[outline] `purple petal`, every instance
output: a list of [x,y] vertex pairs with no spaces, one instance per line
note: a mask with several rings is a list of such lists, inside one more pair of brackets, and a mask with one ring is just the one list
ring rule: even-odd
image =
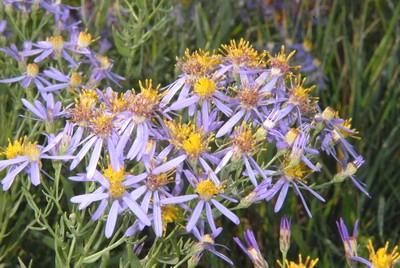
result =
[[285,182],[282,187],[276,203],[275,205],[274,212],[277,213],[281,208],[285,199],[286,198],[290,183],[289,182]]
[[204,206],[204,200],[200,200],[197,204],[187,224],[186,228],[187,232],[189,232],[193,229],[197,222],[200,216]]
[[99,219],[104,212],[104,211],[108,204],[108,201],[106,199],[102,199],[98,207],[94,213],[91,217],[92,220],[95,221]]
[[120,206],[119,205],[117,200],[115,200],[112,204],[112,205],[107,218],[105,230],[105,234],[106,238],[110,238],[112,235],[114,231],[117,219]]
[[87,153],[95,142],[96,142],[97,137],[93,137],[89,139],[81,149],[77,155],[76,154],[76,158],[72,161],[70,168],[70,170],[74,169],[82,160]]
[[227,121],[219,130],[216,135],[216,138],[219,138],[230,132],[232,128],[236,125],[243,116],[245,113],[246,112],[242,109],[238,112]]
[[153,197],[154,198],[153,203],[153,209],[154,225],[155,233],[157,237],[161,237],[162,235],[162,217],[161,212],[160,201],[158,191],[155,191]]
[[216,174],[228,163],[231,158],[233,154],[233,150],[229,150],[222,159],[216,168],[215,171]]
[[217,228],[216,227],[212,213],[212,210],[210,205],[207,201],[205,204],[206,208],[206,213],[207,219],[213,233]]
[[87,168],[87,177],[89,178],[93,178],[100,156],[103,143],[103,140],[99,138],[98,138],[94,146],[94,147],[90,160],[89,164]]
[[199,197],[198,196],[197,194],[191,194],[189,195],[178,196],[174,197],[164,198],[159,202],[164,205],[171,204],[178,204],[187,202],[192,200]]
[[238,217],[224,206],[221,203],[214,199],[211,199],[211,201],[216,208],[224,215],[232,221],[233,223],[238,224],[240,223],[240,221]]
[[130,209],[137,217],[142,223],[148,226],[152,225],[148,217],[143,210],[136,202],[137,201],[133,200],[126,195],[124,197],[123,195],[123,200]]
[[172,169],[179,165],[179,164],[185,160],[187,156],[186,155],[182,155],[180,156],[175,158],[153,169],[153,174],[158,174],[167,172]]
[[3,190],[6,191],[10,188],[17,174],[21,172],[29,163],[28,160],[17,167],[8,172],[6,176],[1,182],[3,186]]
[[40,184],[40,171],[38,161],[37,163],[36,161],[31,163],[30,172],[30,178],[33,185],[36,186]]

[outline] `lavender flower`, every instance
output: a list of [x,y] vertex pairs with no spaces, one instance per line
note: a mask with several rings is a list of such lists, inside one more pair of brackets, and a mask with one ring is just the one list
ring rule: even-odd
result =
[[221,213],[229,219],[235,224],[239,224],[240,221],[238,217],[223,205],[216,199],[217,196],[221,197],[230,201],[236,201],[222,194],[222,187],[221,183],[210,178],[203,179],[197,178],[189,171],[185,170],[184,172],[189,181],[192,185],[195,190],[196,194],[192,194],[166,198],[161,201],[161,204],[177,204],[187,202],[192,200],[197,199],[198,201],[195,207],[191,216],[188,221],[186,229],[189,233],[194,227],[198,221],[205,206],[207,220],[212,231],[215,231],[217,229],[215,224],[214,217],[212,213],[212,205]]
[[[150,200],[153,200],[153,225],[156,236],[161,237],[162,235],[162,226],[161,203],[163,203],[163,197],[170,196],[166,187],[169,182],[169,177],[172,170],[187,158],[183,155],[161,164],[156,162],[156,159],[152,159],[146,166],[147,171],[139,175],[131,177],[124,182],[124,185],[128,186],[137,186],[137,192],[136,199],[143,195],[144,195],[143,200],[141,205],[146,214],[150,205]],[[138,186],[137,184],[142,182],[145,181],[145,185]]]
[[124,80],[125,80],[125,78],[117,74],[112,72],[111,70],[113,66],[111,59],[106,56],[101,55],[97,55],[94,57],[89,57],[91,58],[92,66],[93,66],[91,76],[90,74],[89,84],[94,86],[104,79],[107,79],[111,81],[117,85],[120,86],[119,81]]
[[220,258],[229,264],[233,266],[233,263],[228,257],[221,253],[216,250],[216,246],[223,246],[215,243],[215,239],[219,236],[223,229],[220,227],[215,230],[210,234],[205,233],[204,223],[202,223],[199,228],[194,227],[192,231],[193,235],[200,241],[193,246],[193,255],[191,259],[189,259],[188,264],[189,267],[195,267],[198,263],[204,253],[205,250]]
[[35,143],[30,142],[25,139],[21,139],[9,143],[4,153],[7,159],[5,160],[0,160],[0,171],[8,167],[7,176],[1,181],[4,191],[7,191],[11,186],[14,181],[16,176],[23,171],[29,176],[31,183],[35,186],[39,185],[41,180],[40,173],[41,159],[64,160],[70,159],[70,156],[52,156],[46,153],[56,144],[50,143],[45,147],[40,146]]
[[237,236],[233,238],[236,243],[248,257],[249,257],[253,264],[255,268],[267,268],[269,267],[267,262],[263,257],[257,242],[254,235],[253,231],[249,229],[248,229],[244,232],[244,236],[246,245],[243,244]]
[[152,224],[145,211],[138,205],[136,201],[138,194],[143,189],[137,189],[129,192],[130,187],[126,185],[126,181],[133,178],[125,173],[125,169],[122,163],[118,160],[118,156],[114,155],[110,155],[111,164],[101,173],[97,171],[94,174],[93,178],[83,175],[72,177],[69,179],[76,181],[94,181],[100,184],[100,187],[91,193],[75,196],[71,198],[71,202],[75,203],[79,203],[79,209],[84,209],[93,203],[100,200],[100,204],[92,216],[92,220],[98,220],[104,212],[107,207],[111,205],[108,213],[105,230],[105,237],[110,238],[114,231],[118,215],[120,214],[128,208],[143,224],[148,226]]
[[49,37],[46,41],[40,41],[37,43],[32,44],[35,48],[31,50],[26,50],[21,53],[24,57],[28,56],[39,55],[33,60],[36,64],[42,61],[48,57],[51,56],[56,59],[61,58],[61,57],[68,61],[72,66],[76,66],[77,64],[73,59],[68,53],[66,49],[68,47],[68,43],[66,45],[62,36],[58,35],[59,36],[53,36]]
[[54,68],[50,68],[50,69],[44,71],[43,73],[45,76],[58,82],[59,83],[54,83],[48,86],[43,89],[44,92],[52,92],[57,91],[62,89],[66,89],[72,91],[81,88],[82,84],[82,77],[79,73],[75,72],[72,72],[69,77],[58,70]]
[[294,190],[299,196],[304,206],[309,217],[312,217],[311,213],[303,196],[298,185],[303,187],[318,199],[323,202],[326,200],[316,192],[306,185],[303,181],[305,177],[309,172],[307,167],[302,163],[294,165],[290,165],[284,163],[281,169],[280,177],[276,183],[265,193],[265,199],[268,201],[272,199],[279,191],[279,195],[275,205],[274,211],[277,212],[280,210],[283,204],[290,186],[293,186]]
[[27,88],[33,84],[37,87],[40,92],[47,86],[51,85],[50,84],[39,72],[39,67],[36,63],[31,63],[26,66],[26,71],[21,75],[16,77],[0,80],[0,83],[7,83],[5,84],[13,83],[21,81],[21,85],[23,88]]
[[280,227],[280,236],[279,240],[280,250],[283,255],[285,257],[290,247],[291,227],[291,221],[285,216],[281,218]]
[[27,101],[26,99],[22,99],[22,102],[25,107],[39,119],[37,120],[45,121],[43,122],[51,124],[55,121],[54,120],[65,115],[65,113],[62,109],[62,105],[60,101],[55,102],[54,100],[54,96],[51,94],[44,94],[42,95],[46,103],[44,104],[37,100],[35,100],[33,104]]

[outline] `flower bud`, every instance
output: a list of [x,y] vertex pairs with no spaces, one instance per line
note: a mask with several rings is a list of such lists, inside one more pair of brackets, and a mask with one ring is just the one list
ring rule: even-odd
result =
[[285,216],[281,219],[280,226],[280,236],[279,240],[280,250],[284,256],[285,255],[286,255],[290,247],[291,227],[291,223],[289,219]]

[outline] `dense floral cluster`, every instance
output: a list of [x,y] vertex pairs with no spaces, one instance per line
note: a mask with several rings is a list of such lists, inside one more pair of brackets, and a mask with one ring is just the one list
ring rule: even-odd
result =
[[[9,190],[18,175],[24,172],[35,187],[41,183],[42,162],[50,160],[70,166],[70,180],[78,184],[91,184],[90,192],[83,192],[71,198],[71,202],[79,205],[79,209],[85,209],[97,203],[96,209],[90,213],[93,221],[106,218],[105,237],[112,237],[120,216],[129,216],[133,223],[124,234],[129,237],[151,225],[157,238],[166,234],[168,225],[186,217],[186,231],[192,233],[199,241],[196,245],[196,254],[189,260],[192,265],[197,264],[205,249],[231,264],[229,258],[216,250],[215,240],[222,231],[215,219],[222,216],[239,225],[241,219],[233,212],[261,201],[275,201],[274,212],[280,211],[291,187],[300,200],[310,218],[311,212],[302,191],[306,191],[321,201],[326,201],[314,188],[317,184],[321,185],[351,180],[359,190],[368,195],[363,185],[354,175],[364,161],[348,140],[359,134],[351,126],[351,120],[341,119],[333,107],[321,108],[312,93],[313,87],[306,87],[304,77],[295,73],[295,68],[289,62],[296,52],[286,53],[284,46],[275,56],[266,51],[258,51],[243,39],[222,46],[219,52],[198,50],[193,52],[188,51],[176,62],[181,75],[165,88],[149,80],[139,81],[139,87],[122,92],[103,87],[104,79],[118,85],[125,79],[112,71],[113,60],[91,48],[96,39],[69,20],[70,6],[46,6],[43,0],[41,5],[68,26],[58,35],[50,36],[45,40],[25,44],[21,51],[15,45],[0,50],[13,58],[24,68],[18,76],[2,79],[0,83],[19,83],[27,92],[27,98],[21,100],[24,106],[45,128],[43,145],[27,137],[10,140],[3,154],[6,159],[0,161],[0,170],[8,169],[5,178],[1,181],[4,191]],[[252,233],[248,230],[245,234],[248,247],[234,239],[257,267],[267,267]],[[320,172],[323,165],[322,156],[331,157],[339,167],[337,174],[322,183],[312,174]],[[285,218],[281,225],[281,252],[286,256],[290,243],[290,222]],[[341,233],[349,260],[358,260],[350,238],[341,221]],[[279,263],[283,267],[314,267],[318,260],[304,259],[299,255],[299,265],[294,262]],[[375,252],[371,246],[372,264],[382,251]],[[393,262],[398,259],[398,253],[391,253]],[[9,5],[18,5],[14,0]]]

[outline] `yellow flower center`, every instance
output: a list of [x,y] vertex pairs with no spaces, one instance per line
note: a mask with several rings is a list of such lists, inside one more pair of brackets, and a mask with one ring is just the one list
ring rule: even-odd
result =
[[323,119],[328,121],[333,119],[337,117],[337,113],[334,109],[330,107],[326,107],[322,113],[322,117]]
[[206,234],[202,236],[201,241],[202,243],[213,244],[214,244],[214,240],[210,234]]
[[181,213],[181,209],[177,206],[173,205],[164,205],[166,206],[162,206],[162,221],[165,225],[169,223],[173,223],[179,218]]
[[367,247],[369,252],[369,258],[375,268],[392,268],[397,261],[400,260],[400,253],[398,252],[398,248],[396,245],[392,251],[393,252],[388,252],[388,248],[389,244],[390,243],[386,242],[385,247],[380,248],[376,251],[375,251],[371,240],[369,240],[368,243]]
[[108,57],[106,56],[101,55],[97,55],[96,58],[99,61],[101,69],[107,70],[108,69],[111,67],[112,63]]
[[190,134],[187,139],[183,141],[182,146],[183,150],[186,152],[189,157],[193,158],[197,158],[200,154],[206,150],[206,145],[202,132],[198,132],[196,133],[190,133]]
[[8,145],[3,154],[5,155],[7,159],[12,159],[18,156],[24,155],[23,154],[24,151],[23,146],[23,141],[21,138],[20,140],[16,140],[13,142],[9,140],[9,141]]
[[109,181],[110,185],[109,189],[110,193],[113,198],[120,198],[125,192],[125,188],[122,184],[125,178],[125,169],[123,168],[119,169],[121,170],[116,171],[110,166],[109,165],[107,169],[103,170],[103,174],[105,178]]
[[217,87],[215,82],[211,79],[204,77],[198,79],[194,86],[194,92],[200,96],[202,98],[206,98],[211,97],[214,92],[215,92]]
[[311,268],[315,267],[318,261],[318,258],[317,258],[313,260],[308,256],[307,257],[305,261],[306,262],[303,262],[302,257],[303,256],[299,255],[298,263],[291,261],[286,263],[286,266],[289,268]]
[[[81,86],[82,81],[82,77],[79,73],[75,72],[73,72],[70,77],[70,80],[69,85],[73,88],[77,88],[80,84]],[[97,95],[96,93],[96,97],[97,99]]]
[[188,49],[184,51],[185,53],[183,58],[179,60],[177,64],[183,73],[190,75],[196,76],[198,77],[203,76],[212,71],[221,61],[220,56],[211,54],[207,52],[201,50],[190,53]]
[[141,90],[140,94],[136,94],[134,90],[130,90],[127,100],[130,109],[135,115],[138,122],[142,121],[147,118],[150,118],[158,104],[161,98],[159,92],[160,84],[153,88],[152,79],[145,80],[144,86],[140,80],[139,82],[140,90]]
[[77,43],[78,47],[82,48],[86,48],[93,42],[91,34],[83,32],[80,32],[79,34]]
[[269,63],[271,67],[272,71],[272,74],[277,75],[279,75],[287,73],[291,68],[298,68],[295,66],[296,67],[291,67],[289,64],[290,59],[294,56],[295,52],[295,51],[290,52],[288,55],[286,55],[284,46],[282,46],[280,52],[273,57],[269,59]]
[[249,110],[255,107],[256,107],[261,96],[258,91],[257,88],[253,87],[248,87],[246,86],[238,92],[238,98],[242,107]]
[[308,167],[302,162],[299,163],[294,165],[290,165],[288,161],[287,162],[285,166],[284,164],[283,172],[286,177],[291,180],[294,179],[296,179],[303,180],[303,179],[310,171]]
[[304,49],[309,52],[312,50],[313,46],[313,44],[311,40],[307,39],[306,38],[303,42],[303,44],[302,44]]
[[154,175],[152,174],[148,176],[147,181],[147,187],[152,191],[154,191],[163,186],[169,183],[169,177],[167,173],[160,173],[162,174]]
[[91,120],[91,119],[94,115],[94,110],[98,100],[98,96],[95,90],[89,89],[91,90],[82,90],[82,91],[79,95],[79,97],[75,99],[75,105],[73,109],[71,110],[72,120],[73,122],[86,125],[87,122]]
[[18,156],[26,156],[31,161],[38,161],[40,158],[40,150],[36,143],[33,143],[28,141],[24,138],[25,139],[16,140],[12,142],[10,139],[7,147],[3,153],[6,157],[8,159],[12,159]]
[[344,120],[340,125],[343,127],[335,126],[334,135],[333,139],[338,140],[342,137],[345,138],[349,137],[356,138],[356,139],[359,138],[358,133],[359,132],[354,129],[352,129],[352,120],[351,118]]
[[57,50],[55,51],[60,52],[62,49],[64,45],[64,40],[62,36],[58,35],[59,36],[53,36],[48,38],[48,42],[50,42],[54,50]]
[[101,137],[105,137],[110,136],[113,128],[113,122],[114,116],[109,114],[107,114],[103,111],[98,111],[98,115],[91,119],[90,118],[90,122],[92,125],[93,132],[97,135]]
[[39,67],[38,65],[34,63],[31,63],[27,65],[27,67],[26,71],[28,76],[32,77],[36,77],[38,75],[39,71]]
[[289,146],[293,145],[293,144],[300,133],[298,129],[294,128],[292,128],[286,133],[285,138],[285,140],[288,144]]
[[209,179],[205,180],[204,180],[198,183],[195,190],[200,196],[202,198],[205,200],[209,200],[216,195],[221,191],[220,187],[216,186],[214,182],[213,182]]
[[257,140],[255,136],[252,132],[249,126],[242,126],[242,129],[238,131],[238,132],[233,139],[233,145],[235,149],[241,153],[245,154],[249,154],[250,153],[254,150],[256,146]]
[[250,44],[249,42],[241,38],[238,43],[234,40],[230,41],[229,45],[222,45],[222,50],[228,59],[232,61],[233,64],[237,66],[258,67],[264,67],[266,63],[265,61],[266,53],[265,51],[261,53],[257,52]]

